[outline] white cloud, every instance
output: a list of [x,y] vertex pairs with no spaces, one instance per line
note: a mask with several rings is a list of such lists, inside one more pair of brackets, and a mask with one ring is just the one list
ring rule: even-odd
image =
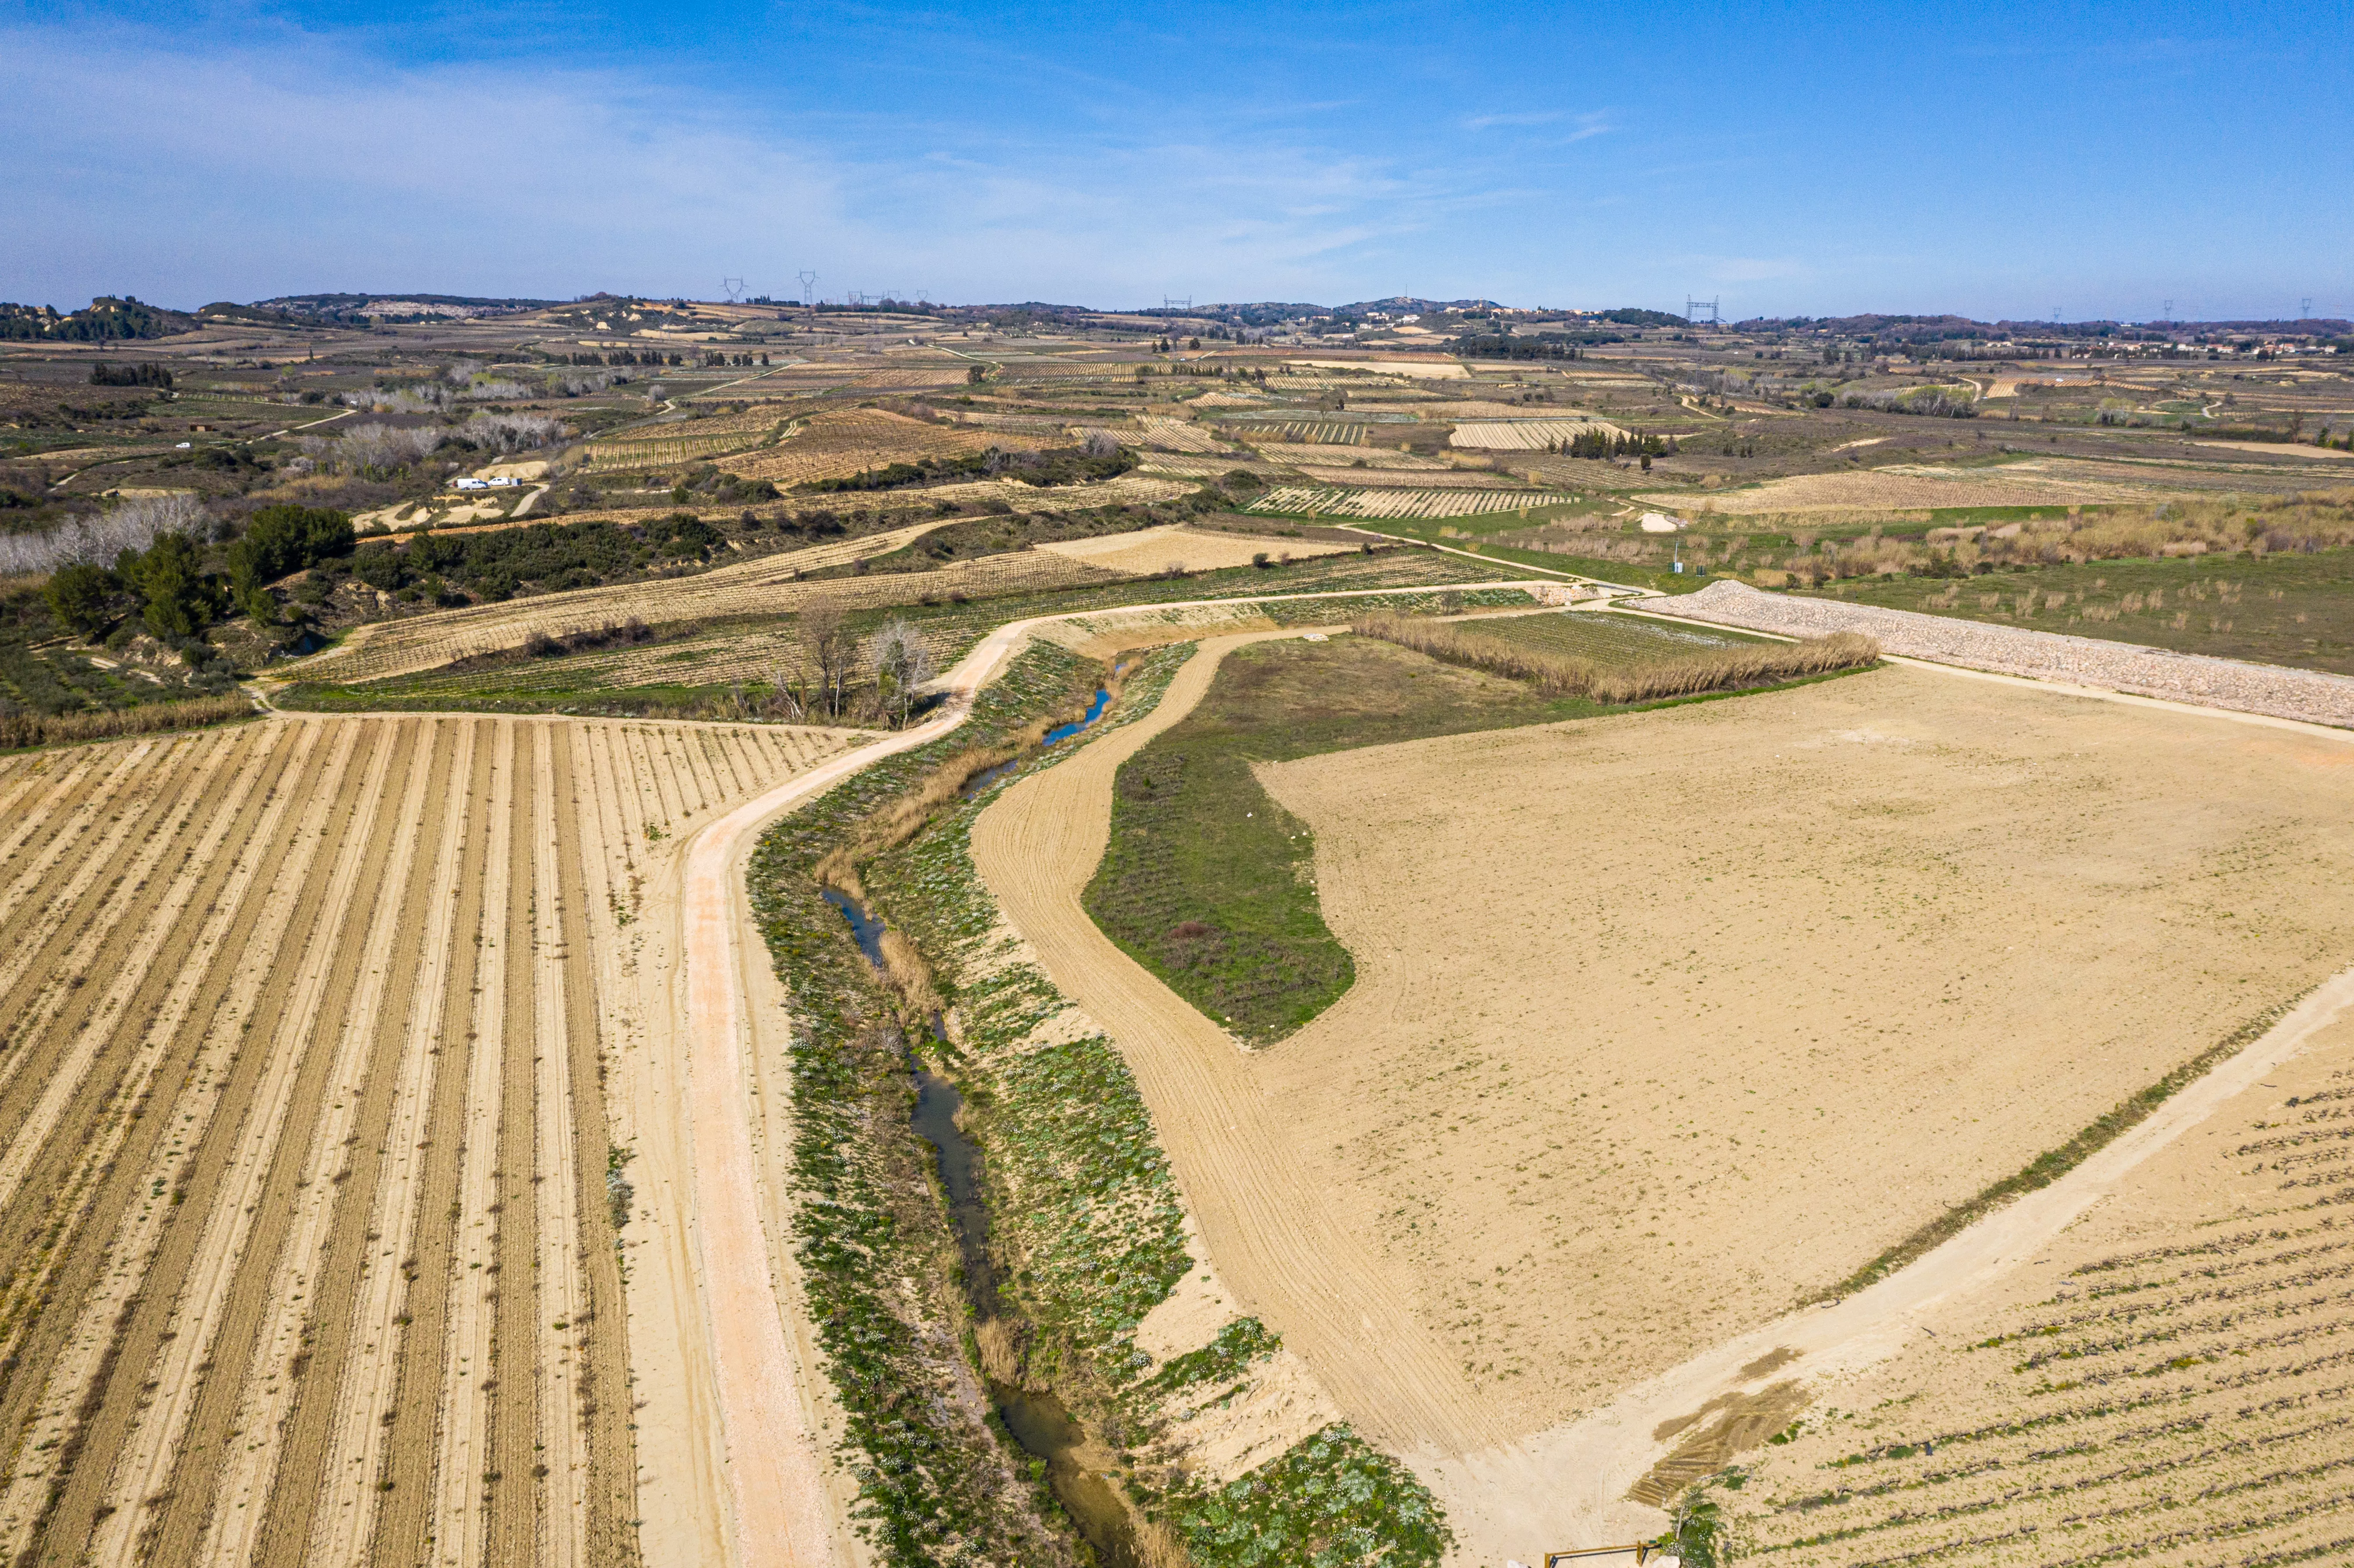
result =
[[0,268],[27,297],[71,305],[93,291],[126,291],[179,304],[328,288],[561,295],[599,287],[660,292],[708,291],[723,274],[746,277],[755,291],[792,292],[800,267],[818,269],[821,290],[925,286],[948,299],[1076,298],[1119,302],[1173,291],[1225,297],[1309,296],[1350,284],[1354,254],[1423,236],[1486,194],[1479,181],[1444,170],[1408,174],[1380,159],[1282,139],[1264,127],[1179,139],[1041,145],[894,121],[811,130],[812,105],[771,106],[663,90],[614,75],[488,64],[392,69],[305,39],[266,50],[194,50],[122,33],[104,38],[22,28],[0,35],[0,132],[20,150],[19,220],[0,241]]

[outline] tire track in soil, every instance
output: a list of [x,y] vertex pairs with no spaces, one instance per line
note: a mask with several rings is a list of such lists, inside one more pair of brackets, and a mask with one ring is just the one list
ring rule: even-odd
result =
[[[291,1031],[285,1019],[305,1015],[304,994],[318,983],[292,956],[308,940],[316,895],[282,901],[285,911],[247,951],[260,978],[240,1017],[234,1010],[213,1022],[208,1040],[236,1024],[232,1039],[212,1044],[184,1103],[214,1102],[211,1120],[191,1151],[181,1181],[201,1232],[168,1234],[159,1241],[152,1277],[182,1281],[145,1385],[160,1391],[131,1424],[107,1498],[121,1516],[107,1516],[93,1535],[92,1561],[107,1568],[127,1568],[147,1556],[157,1499],[166,1496],[187,1426],[210,1367],[208,1358],[231,1290],[248,1258],[256,1194],[266,1173],[266,1155],[283,1134],[297,1054],[280,1045]],[[306,726],[296,782],[284,789],[285,812],[259,830],[272,842],[281,836],[293,849],[277,866],[285,887],[328,886],[334,854],[322,839],[361,731],[348,725],[332,732]],[[240,1056],[254,1055],[249,1095],[231,1096]]]
[[[0,1091],[11,1090],[18,1079],[43,1085],[79,1032],[69,1020],[86,1015],[97,994],[76,983],[86,971],[69,972],[69,963],[88,940],[101,941],[126,916],[110,913],[133,868],[154,855],[165,855],[188,824],[181,807],[201,804],[190,800],[198,769],[187,766],[153,781],[143,800],[117,813],[105,834],[65,889],[36,905],[27,917],[41,922],[42,936],[13,950],[26,955],[13,982],[0,999]],[[14,1149],[39,1095],[11,1093],[0,1098],[0,1148]],[[151,876],[125,900],[133,913],[142,916],[164,895],[161,879]],[[40,1001],[64,980],[63,1007],[47,1017]],[[69,900],[66,912],[50,919],[41,917]],[[0,1246],[0,1257],[16,1255]],[[165,830],[177,815],[178,826]]]
[[366,953],[386,955],[378,1008],[366,1011],[358,1022],[366,1041],[354,1069],[359,1100],[345,1143],[351,1150],[334,1175],[323,1262],[313,1277],[303,1338],[308,1367],[295,1392],[256,1560],[266,1568],[297,1568],[312,1560],[312,1542],[346,1479],[328,1473],[337,1455],[336,1423],[356,1346],[362,1278],[378,1237],[370,1225],[400,1077],[396,1066],[416,1011],[419,977],[424,966],[425,932],[449,808],[449,777],[455,761],[450,725],[423,724],[410,770],[425,777],[421,810],[387,893],[398,887],[398,912],[387,943],[370,942]]
[[[198,989],[173,1028],[170,1041],[143,1090],[122,1108],[128,1143],[103,1165],[97,1190],[80,1202],[83,1235],[117,1234],[173,1128],[171,1113],[146,1116],[154,1085],[170,1085],[166,1102],[178,1095],[228,992],[267,899],[260,895],[275,885],[292,842],[271,846],[212,951]],[[75,1323],[73,1312],[40,1310],[21,1346],[8,1360],[6,1383],[0,1386],[0,1430],[14,1444],[50,1384]],[[110,1399],[131,1400],[143,1389],[114,1386],[115,1371],[127,1362],[117,1351],[101,1361],[72,1435],[61,1443],[56,1467],[61,1473],[80,1470],[74,1458],[94,1449],[88,1473],[102,1481],[114,1461],[113,1446],[90,1440],[105,1430]],[[201,917],[184,920],[150,965],[139,991],[122,1015],[124,1030],[143,1033],[160,1011],[209,921]],[[50,1302],[80,1304],[112,1261],[106,1248],[88,1245],[65,1248],[44,1296]],[[98,1504],[96,1497],[74,1497],[69,1487],[48,1497],[35,1532],[70,1541],[78,1553]],[[239,857],[224,853],[203,869],[189,907],[210,915]],[[243,800],[229,841],[242,843],[280,790],[281,770],[268,788],[251,791]],[[205,1207],[171,1206],[154,1245],[161,1249],[175,1234],[196,1229]],[[51,1140],[79,1153],[95,1140],[87,1133]],[[135,1297],[119,1331],[128,1340],[143,1299]],[[127,1363],[143,1374],[149,1360],[135,1354]],[[74,1508],[59,1532],[60,1509]]]
[[[575,1020],[567,1004],[574,957],[564,916],[578,878],[566,878],[562,853],[565,800],[574,791],[557,770],[557,752],[568,752],[563,727],[550,726],[541,733],[533,779],[535,889],[534,901],[535,1086],[535,1273],[539,1306],[534,1327],[534,1361],[539,1430],[535,1471],[546,1474],[540,1542],[544,1558],[552,1564],[583,1562],[588,1461],[578,1408],[578,1341],[586,1308],[578,1242],[570,1049]],[[584,945],[578,960],[585,967],[589,959]]]
[[[236,820],[203,863],[197,891],[174,934],[179,951],[153,957],[143,967],[143,981],[163,991],[182,976],[188,948],[209,927],[217,933],[187,1004],[176,1019],[158,1020],[157,998],[143,995],[124,1013],[144,1033],[162,1022],[169,1038],[149,1082],[172,1085],[142,1149],[125,1147],[111,1162],[129,1213],[133,1203],[151,1203],[154,1185],[169,1183],[175,1195],[143,1249],[98,1247],[94,1231],[74,1251],[114,1259],[113,1279],[93,1279],[93,1305],[117,1295],[108,1348],[80,1394],[80,1411],[63,1447],[80,1457],[58,1467],[64,1478],[51,1499],[46,1525],[49,1549],[80,1555],[99,1525],[121,1511],[111,1503],[133,1435],[151,1423],[173,1425],[171,1414],[147,1414],[158,1393],[176,1396],[154,1372],[183,1330],[181,1306],[216,1209],[217,1167],[248,1110],[243,1103],[216,1092],[213,1081],[239,1048],[217,1037],[242,1001],[249,1019],[269,1005],[276,967],[255,959],[282,939],[291,906],[271,896],[285,876],[300,877],[308,864],[302,837],[276,830],[308,809],[309,793],[296,781],[314,777],[325,749],[288,729],[271,736],[271,758],[220,797]],[[49,1377],[53,1400],[73,1352],[71,1333]],[[144,1474],[132,1494],[134,1506],[147,1499]],[[239,881],[232,893],[214,880],[224,872]],[[127,1536],[136,1520],[125,1517],[112,1530]],[[185,1150],[157,1147],[168,1136]],[[87,1336],[91,1308],[79,1315]]]
[[409,1001],[403,1028],[379,1032],[379,1051],[369,1071],[389,1076],[390,1123],[378,1144],[375,1186],[351,1194],[366,1204],[367,1232],[361,1246],[346,1352],[338,1375],[319,1518],[311,1534],[308,1558],[325,1563],[360,1562],[376,1531],[376,1513],[390,1462],[387,1446],[408,1341],[402,1319],[409,1295],[429,1105],[439,1084],[439,1043],[449,1024],[440,1004],[457,964],[453,948],[470,860],[478,884],[482,810],[454,782],[473,775],[479,722],[462,720],[435,727],[437,749],[447,749],[450,762],[434,776],[445,812],[440,835],[420,842],[411,887],[426,887],[416,942],[417,966],[403,989]]
[[[276,736],[279,745],[252,746],[250,732],[234,746],[199,747],[183,756],[178,796],[115,879],[121,895],[65,953],[35,1012],[15,1022],[52,1050],[19,1050],[12,1068],[30,1059],[42,1063],[39,1078],[9,1096],[10,1076],[0,1074],[0,1100],[13,1098],[23,1113],[0,1144],[0,1210],[11,1206],[27,1166],[52,1134],[60,1108],[72,1103],[77,1090],[123,1044],[126,1022],[134,1048],[127,1061],[115,1061],[116,1076],[136,1078],[140,1056],[134,1043],[156,1036],[152,1013],[126,1020],[124,1004],[153,968],[154,953],[186,922],[200,924],[215,916],[213,895],[199,903],[188,895],[206,872],[228,862],[232,874],[249,845],[228,834],[251,832],[239,810],[249,790],[265,772],[274,780],[286,766],[292,736]],[[219,775],[228,776],[226,789],[213,787]]]
[[[147,741],[111,753],[105,747],[93,747],[80,765],[62,770],[37,805],[27,809],[26,816],[17,824],[0,843],[0,865],[15,866],[5,895],[0,895],[0,951],[16,951],[31,919],[20,914],[24,905],[47,879],[62,851],[61,841],[103,802],[120,794],[119,782],[154,753],[155,743]],[[101,771],[101,760],[113,765]]]
[[[100,1170],[101,1194],[90,1194],[91,1139],[111,1107],[123,1119],[138,1118],[146,1097],[117,1106],[123,1090],[122,1074],[103,1071],[128,1053],[122,1037],[142,1033],[180,971],[204,922],[188,920],[157,959],[131,1004],[117,1018],[117,1031],[46,1127],[16,1128],[24,1137],[39,1137],[38,1152],[23,1167],[21,1200],[0,1205],[0,1266],[6,1267],[5,1297],[0,1297],[0,1332],[7,1352],[0,1358],[0,1456],[11,1457],[70,1323],[70,1305],[80,1303],[102,1259],[101,1249],[69,1246],[76,1234],[112,1234],[123,1210],[105,1201],[113,1193],[126,1205],[137,1169]],[[192,906],[208,908],[231,869],[228,856],[206,873]],[[98,991],[81,988],[90,994],[52,1022],[51,1031],[66,1035],[97,1001]],[[176,1040],[166,1065],[152,1081],[172,1081],[196,1046]],[[142,916],[164,894],[164,878],[150,878],[150,889],[137,896]],[[162,1136],[168,1124],[161,1118],[149,1125],[148,1146]],[[69,1304],[67,1315],[49,1310],[58,1300]]]
[[404,1309],[410,1321],[403,1330],[400,1368],[388,1440],[389,1461],[381,1479],[390,1485],[381,1502],[370,1557],[380,1563],[421,1564],[429,1561],[438,1540],[434,1508],[436,1468],[444,1409],[454,1267],[460,1222],[458,1196],[468,1090],[479,1045],[473,1008],[484,929],[485,885],[492,836],[494,722],[474,725],[473,753],[466,795],[472,825],[468,833],[465,871],[450,936],[455,958],[446,969],[436,1048],[440,1054],[426,1128],[428,1139],[416,1214],[416,1245],[403,1266],[411,1282]]
[[[398,826],[397,812],[385,810],[401,726],[361,721],[356,727],[368,743],[366,759],[352,767],[344,758],[317,863],[331,869],[304,886],[295,928],[304,933],[299,959],[282,966],[298,977],[302,999],[265,1048],[241,1048],[228,1095],[249,1099],[270,1058],[282,1051],[295,1057],[284,1138],[255,1152],[260,1190],[250,1206],[255,1220],[246,1255],[202,1370],[203,1377],[152,1540],[152,1561],[175,1564],[238,1554],[260,1522],[260,1500],[250,1494],[271,1431],[239,1423],[287,1371],[270,1372],[266,1335],[298,1264],[287,1255],[313,1148],[323,1136],[324,1093],[337,1055],[331,1020],[342,1018],[360,977],[359,965],[337,962],[338,955],[357,951],[376,913],[372,903]],[[234,1552],[218,1550],[231,1535],[241,1542]],[[251,1439],[233,1450],[233,1438]]]
[[610,1139],[601,1001],[596,982],[604,971],[596,960],[586,853],[599,853],[602,834],[583,832],[581,789],[592,790],[588,810],[595,810],[594,763],[586,732],[569,726],[565,732],[567,757],[558,800],[559,862],[567,880],[563,899],[566,946],[577,958],[566,993],[571,1071],[576,1205],[586,1294],[585,1317],[574,1319],[580,1423],[588,1440],[586,1561],[601,1568],[624,1568],[640,1561],[634,1525],[636,1456],[630,1421],[628,1324],[617,1235],[603,1178]]
[[500,1086],[503,1080],[510,908],[519,896],[513,885],[517,734],[524,726],[512,720],[493,721],[491,788],[484,871],[484,908],[473,976],[470,1058],[462,1118],[451,1130],[460,1140],[453,1242],[443,1354],[444,1382],[434,1477],[430,1536],[440,1563],[469,1565],[486,1562],[488,1483],[492,1450],[489,1410],[496,1377],[492,1336],[497,1281],[494,1232]]
[[511,837],[511,891],[506,914],[503,1048],[498,1140],[494,1169],[496,1279],[492,1330],[492,1378],[486,1474],[489,1561],[502,1566],[535,1561],[544,1478],[535,1475],[537,1445],[535,1233],[535,1059],[540,1047],[535,1025],[533,900],[539,896],[532,862],[535,842],[531,782],[535,774],[540,726],[517,726],[515,747],[515,826]]

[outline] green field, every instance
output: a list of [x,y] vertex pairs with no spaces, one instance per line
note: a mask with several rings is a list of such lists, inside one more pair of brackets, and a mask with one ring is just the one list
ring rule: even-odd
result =
[[1486,617],[1461,623],[1463,632],[1493,638],[1546,652],[1586,660],[1603,669],[1624,669],[1675,658],[1766,641],[1732,630],[1704,630],[1604,613],[1552,611],[1533,614]]
[[1846,581],[1812,591],[1819,597],[2214,655],[2354,675],[2354,550],[2327,550],[2309,554],[2109,560],[1946,580],[1910,577]]
[[1251,765],[1398,740],[1584,716],[1604,710],[1582,700],[1541,698],[1519,683],[1449,665],[1373,639],[1343,638],[1324,644],[1287,641],[1246,646],[1229,655],[1198,709],[1126,762],[1117,779],[1108,851],[1085,897],[1089,913],[1111,938],[1212,1019],[1250,1043],[1266,1044],[1295,1031],[1341,995],[1354,978],[1350,955],[1323,925],[1312,880],[1312,842],[1305,826],[1278,806],[1257,783]]

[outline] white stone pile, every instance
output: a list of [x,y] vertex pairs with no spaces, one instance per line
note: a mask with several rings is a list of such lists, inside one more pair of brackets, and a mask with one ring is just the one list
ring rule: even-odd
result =
[[1695,594],[1640,601],[1639,609],[1738,628],[1802,637],[1851,630],[1872,635],[1890,654],[1992,672],[2344,727],[2354,727],[2354,678],[1890,609],[1764,592],[1735,581],[1721,580]]

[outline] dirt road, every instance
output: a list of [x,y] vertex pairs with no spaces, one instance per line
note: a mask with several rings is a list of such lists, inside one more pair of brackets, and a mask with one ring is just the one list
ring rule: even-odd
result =
[[1446,1351],[1411,1311],[1405,1293],[1352,1233],[1335,1223],[1268,1117],[1245,1056],[1235,1042],[1115,947],[1083,911],[1079,896],[1105,851],[1114,774],[1123,761],[1195,707],[1227,651],[1292,630],[1210,639],[1179,673],[1153,714],[1090,745],[1076,758],[1015,786],[974,823],[973,860],[1011,924],[1034,944],[1055,985],[1109,1032],[1137,1078],[1186,1198],[1222,1276],[1242,1303],[1281,1334],[1363,1432],[1400,1452],[1429,1447],[1457,1453],[1490,1446],[1504,1438]]
[[1861,1370],[1897,1353],[1935,1306],[1991,1282],[2034,1255],[2150,1158],[2304,1050],[2308,1041],[2354,1006],[2354,969],[2327,981],[2256,1042],[2161,1105],[2148,1118],[2052,1184],[2014,1202],[1864,1292],[1824,1307],[1799,1309],[1629,1389],[1596,1413],[1513,1446],[1435,1465],[1447,1499],[1487,1499],[1476,1515],[1449,1509],[1459,1533],[1537,1549],[1629,1539],[1664,1525],[1660,1512],[1624,1499],[1627,1489],[1670,1449],[1655,1431],[1725,1395]]

